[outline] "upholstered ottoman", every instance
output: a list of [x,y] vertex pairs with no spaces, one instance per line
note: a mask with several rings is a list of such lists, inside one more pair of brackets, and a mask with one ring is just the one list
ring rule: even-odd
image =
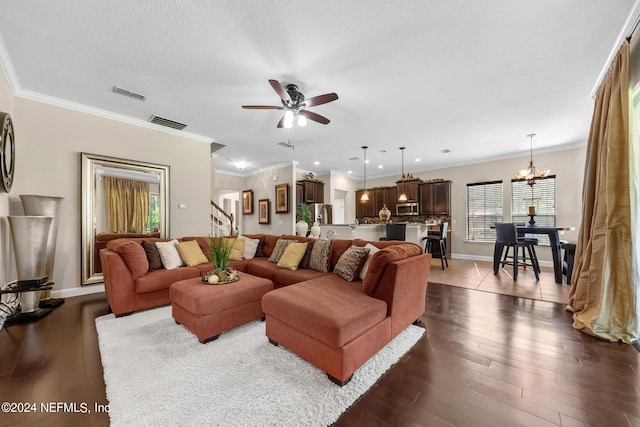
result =
[[202,343],[217,339],[221,333],[264,316],[261,305],[261,299],[265,294],[273,289],[273,284],[270,280],[250,275],[242,272],[238,272],[240,280],[228,284],[214,285],[204,284],[200,278],[196,278],[179,281],[172,284],[169,291],[169,295],[172,307],[172,315],[176,322],[183,325],[197,336]]

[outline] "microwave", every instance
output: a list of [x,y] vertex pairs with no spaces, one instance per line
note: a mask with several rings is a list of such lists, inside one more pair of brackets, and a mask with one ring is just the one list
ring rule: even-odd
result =
[[418,215],[418,203],[400,203],[396,205],[396,213],[398,216],[411,215]]

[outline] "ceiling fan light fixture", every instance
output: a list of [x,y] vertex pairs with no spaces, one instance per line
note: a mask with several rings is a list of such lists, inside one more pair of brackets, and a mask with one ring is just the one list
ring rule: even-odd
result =
[[307,125],[307,120],[305,116],[303,115],[298,115],[297,118],[298,116],[297,122],[298,126],[299,126],[303,127]]

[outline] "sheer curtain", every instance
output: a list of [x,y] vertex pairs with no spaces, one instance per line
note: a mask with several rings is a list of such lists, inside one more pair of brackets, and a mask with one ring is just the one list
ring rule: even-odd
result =
[[109,232],[116,233],[145,233],[147,230],[147,224],[149,208],[149,184],[145,182],[141,181],[119,178],[111,176],[105,176],[104,180],[107,208],[107,228]]
[[580,330],[608,340],[630,342],[640,335],[638,324],[638,294],[637,265],[636,249],[632,244],[632,220],[630,174],[632,166],[630,155],[629,118],[629,43],[625,42],[619,51],[606,78],[597,93],[588,143],[583,190],[583,210],[568,309],[573,311],[573,326]]

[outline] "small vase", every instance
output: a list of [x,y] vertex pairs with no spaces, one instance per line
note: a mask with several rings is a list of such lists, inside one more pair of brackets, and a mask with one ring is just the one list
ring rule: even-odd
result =
[[313,225],[310,230],[311,232],[311,236],[315,238],[317,238],[319,237],[321,233],[321,229],[318,222],[314,222]]
[[308,224],[304,221],[301,220],[296,223],[296,231],[297,235],[302,236],[306,236],[308,229]]
[[391,216],[391,211],[387,208],[386,204],[383,204],[383,206],[381,210],[379,212],[379,218],[386,223],[388,222]]

